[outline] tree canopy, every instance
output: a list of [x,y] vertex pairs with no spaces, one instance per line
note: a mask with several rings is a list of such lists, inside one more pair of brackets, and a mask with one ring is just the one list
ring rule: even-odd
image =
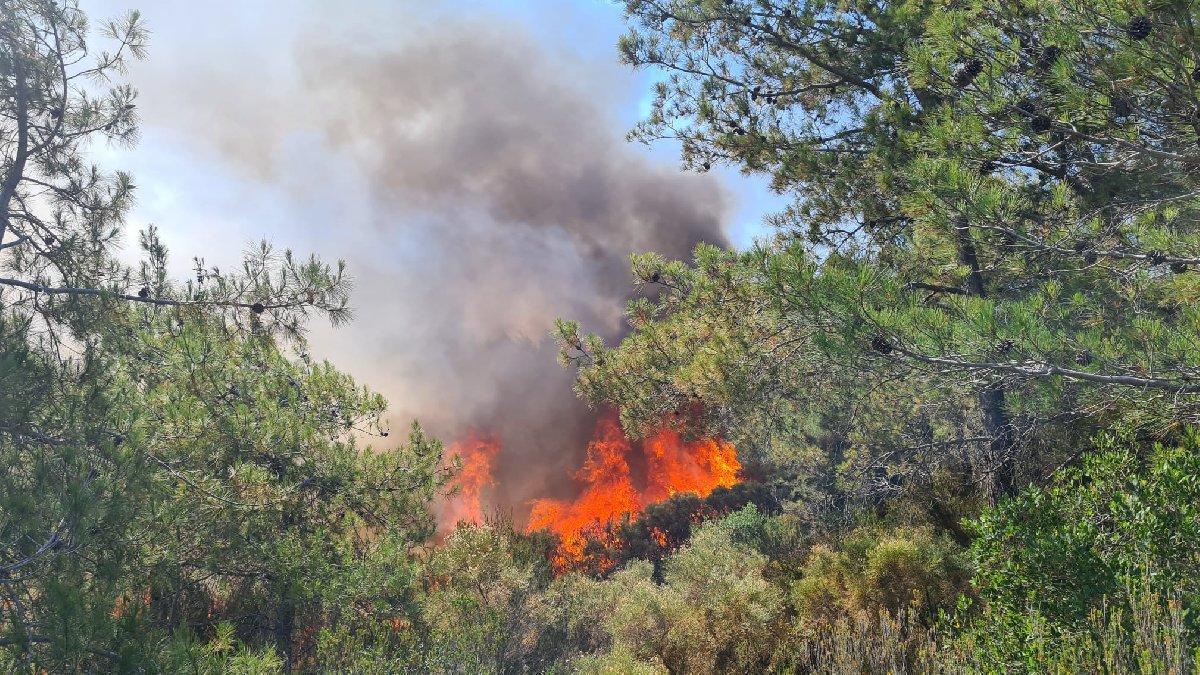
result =
[[774,219],[780,236],[743,255],[703,248],[692,267],[648,255],[634,259],[637,279],[662,291],[629,307],[634,334],[614,352],[581,338],[574,323],[560,327],[566,356],[583,364],[580,388],[592,398],[616,400],[632,423],[701,404],[719,427],[771,407],[799,410],[800,416],[827,415],[851,402],[858,430],[882,426],[867,444],[888,444],[920,464],[954,455],[990,483],[992,498],[1013,493],[1065,459],[1037,446],[1069,429],[1116,425],[1161,436],[1194,421],[1197,400],[1194,296],[1197,255],[1194,166],[1199,159],[1194,18],[1190,3],[1162,3],[1151,10],[1116,2],[912,3],[628,2],[632,31],[621,40],[621,55],[631,65],[665,70],[652,113],[632,134],[640,139],[678,138],[686,166],[702,170],[720,162],[765,175],[795,204]]
[[554,331],[583,398],[620,411],[624,432],[635,435],[669,427],[730,441],[741,473],[705,495],[678,492],[589,530],[578,566],[556,566],[557,535],[525,529],[501,514],[436,535],[430,506],[456,469],[417,424],[396,444],[383,420],[387,401],[307,350],[311,320],[349,321],[351,278],[343,265],[258,244],[233,271],[195,261],[193,277],[174,279],[157,229],[140,233],[141,262],[129,266],[117,254],[136,187],[130,175],[102,170],[88,158],[96,143],[132,144],[138,137],[137,92],[124,78],[128,61],[145,57],[149,34],[137,12],[93,28],[75,0],[13,0],[0,5],[0,588],[0,667],[16,672],[667,672],[1191,672],[1200,661],[1198,472],[1200,217],[1200,6],[1180,0],[627,0],[619,58],[656,74],[653,106],[631,138],[677,141],[686,171],[725,167],[764,176],[792,205],[771,217],[774,235],[741,252],[702,244],[688,262],[635,251],[627,335],[610,345],[567,318]]
[[271,645],[280,665],[296,665],[315,647],[314,631],[334,616],[347,625],[373,626],[392,619],[374,612],[381,599],[393,598],[388,611],[403,614],[409,567],[396,565],[395,556],[428,536],[432,525],[426,506],[438,481],[439,446],[415,427],[407,443],[383,454],[362,446],[362,438],[387,436],[380,423],[385,402],[327,363],[313,361],[304,351],[305,318],[317,313],[337,322],[346,318],[349,281],[341,267],[259,246],[233,274],[196,263],[195,278],[179,284],[166,274],[167,253],[153,228],[141,234],[144,261],[133,269],[114,255],[135,185],[127,174],[107,174],[87,160],[86,149],[94,142],[128,143],[136,138],[136,91],[119,80],[128,61],[145,53],[147,33],[137,12],[100,27],[108,49],[89,49],[89,25],[75,3],[7,2],[0,11],[0,96],[4,153],[0,199],[0,458],[5,468],[0,489],[0,650],[7,668],[49,671],[138,670],[153,662],[168,670],[211,625],[229,626],[244,642]]

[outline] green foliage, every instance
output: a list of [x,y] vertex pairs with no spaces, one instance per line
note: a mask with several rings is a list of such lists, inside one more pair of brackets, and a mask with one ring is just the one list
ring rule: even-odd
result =
[[[787,521],[805,532],[809,545],[773,552],[788,587],[795,612],[819,617],[793,655],[796,667],[841,672],[942,668],[956,654],[967,670],[1188,670],[1195,639],[1182,627],[1194,601],[1195,479],[1191,431],[1199,395],[1195,266],[1200,263],[1197,188],[1197,8],[1194,3],[1078,2],[1074,0],[846,3],[821,0],[627,0],[630,31],[619,43],[623,61],[661,72],[650,114],[630,135],[641,140],[676,139],[686,167],[704,171],[721,162],[766,177],[795,203],[772,220],[779,234],[741,254],[701,245],[690,262],[668,261],[653,252],[631,258],[638,298],[627,307],[631,333],[612,347],[568,321],[557,326],[563,361],[578,368],[578,390],[595,403],[617,405],[627,429],[643,429],[668,420],[734,440],[748,470],[778,479]],[[973,539],[981,608],[960,616],[961,642],[913,626],[953,606],[969,571],[957,551]],[[1139,439],[1129,449],[1093,448],[1091,438],[1105,430]],[[1060,466],[1082,463],[1063,483],[1041,488]],[[1183,448],[1147,451],[1154,441],[1182,436]],[[975,530],[961,524],[990,504]],[[1128,591],[1145,574],[1147,588]]]
[[[872,471],[904,477],[924,491],[939,471],[971,472],[986,498],[996,500],[1040,479],[1087,441],[1089,428],[1171,429],[1195,415],[1197,367],[1195,294],[1197,253],[1195,86],[1196,7],[1185,2],[1135,9],[1118,2],[894,2],[631,0],[625,3],[632,31],[620,42],[624,61],[664,72],[651,113],[633,136],[681,141],[685,165],[698,169],[721,161],[767,177],[796,203],[775,220],[780,235],[743,256],[700,247],[691,266],[647,255],[634,258],[634,276],[660,292],[629,306],[633,334],[614,350],[581,335],[572,323],[559,326],[565,358],[580,365],[580,391],[594,399],[617,403],[633,429],[671,412],[705,411],[695,420],[772,459],[798,459],[797,480],[829,500],[896,493]],[[850,460],[839,472],[851,494],[830,490],[830,469]],[[1146,14],[1148,35],[1126,30],[1138,11]]]
[[659,662],[649,663],[638,661],[626,645],[618,645],[611,651],[601,654],[585,656],[577,661],[574,665],[575,672],[588,675],[662,675],[671,672]]
[[875,528],[864,527],[850,533],[835,548],[825,544],[816,544],[810,551],[804,564],[801,578],[792,585],[791,592],[794,604],[802,620],[808,622],[828,622],[859,613],[873,616],[885,611],[893,615],[905,614],[930,620],[940,612],[953,610],[961,593],[966,590],[969,574],[960,552],[952,543],[936,535],[928,528],[899,528],[882,532]]
[[461,527],[450,535],[443,546],[431,552],[425,567],[421,620],[427,632],[424,666],[436,672],[503,672],[514,664],[537,660],[536,645],[526,640],[537,615],[538,592],[548,584],[551,576],[546,550],[532,547],[508,526]]
[[1200,446],[1195,431],[1187,432],[1177,447],[1155,446],[1143,453],[1137,445],[1103,437],[1097,453],[1085,457],[1080,465],[1064,473],[1051,487],[1031,489],[1005,505],[985,513],[977,523],[978,538],[973,547],[981,596],[993,611],[1022,613],[1028,606],[1036,609],[1053,627],[1079,625],[1102,604],[1117,603],[1125,588],[1145,580],[1153,594],[1178,593],[1189,616],[1200,606],[1200,511]]
[[736,518],[704,523],[688,544],[666,560],[663,584],[655,583],[653,566],[646,562],[634,562],[605,581],[585,583],[579,591],[589,599],[590,619],[600,623],[618,654],[630,654],[644,664],[657,664],[673,672],[744,672],[760,670],[770,663],[775,639],[784,624],[784,594],[763,575],[768,561],[761,553],[735,540],[741,525]]
[[206,675],[216,675],[226,673],[235,673],[239,675],[268,675],[282,672],[284,665],[272,648],[257,650],[248,649],[237,641],[234,626],[229,623],[220,623],[215,628],[210,641],[199,643],[185,633],[177,635],[167,644],[160,657],[162,669],[166,671],[200,673]]
[[945,672],[1015,673],[1069,673],[1088,672],[1191,673],[1200,665],[1200,642],[1186,626],[1187,615],[1177,594],[1154,592],[1142,579],[1124,588],[1119,601],[1096,607],[1080,625],[1065,630],[1035,610],[1016,612],[986,610],[941,642],[933,654],[939,670]]
[[1086,623],[1068,632],[1049,630],[1045,618],[1035,612],[998,615],[985,611],[967,624],[949,624],[933,629],[904,615],[857,613],[817,627],[792,641],[780,672],[865,673],[1027,673],[1193,673],[1200,656],[1200,645],[1183,627],[1183,613],[1177,600],[1148,592],[1143,585],[1129,588],[1130,609],[1106,608],[1092,613]]
[[1144,578],[1130,582],[1069,627],[1033,607],[1010,608],[983,603],[954,610],[953,604],[966,580],[962,552],[927,528],[866,526],[838,540],[808,546],[803,565],[793,571],[776,567],[757,547],[782,517],[765,517],[751,507],[700,527],[688,544],[664,559],[662,581],[649,561],[632,561],[604,580],[573,573],[543,584],[511,531],[491,526],[459,532],[446,554],[433,553],[431,568],[450,573],[431,584],[433,617],[448,617],[430,635],[456,645],[427,654],[422,668],[436,672],[714,672],[980,672],[1191,672],[1200,644],[1186,624],[1188,611],[1178,589],[1157,590]]
[[304,321],[314,312],[344,320],[349,282],[340,267],[275,252],[265,244],[247,253],[240,272],[226,274],[197,262],[196,279],[176,284],[166,275],[167,252],[152,228],[140,238],[145,259],[135,271],[113,254],[134,186],[126,174],[105,175],[85,162],[90,140],[131,141],[136,137],[135,90],[118,81],[129,57],[141,57],[147,36],[137,13],[101,27],[113,50],[88,49],[88,23],[75,2],[21,1],[0,7],[0,104],[4,111],[4,152],[0,172],[0,434],[0,665],[21,672],[135,671],[274,672],[312,666],[319,632],[330,625],[393,644],[378,627],[414,614],[416,568],[409,549],[433,532],[427,506],[441,478],[436,467],[442,448],[414,426],[407,443],[383,453],[361,445],[364,438],[386,436],[380,422],[386,403],[326,363],[314,363],[304,351]]

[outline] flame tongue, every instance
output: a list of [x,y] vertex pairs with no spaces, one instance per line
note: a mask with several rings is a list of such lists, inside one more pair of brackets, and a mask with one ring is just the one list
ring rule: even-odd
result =
[[583,558],[587,535],[601,533],[605,525],[628,514],[635,517],[645,506],[665,500],[678,493],[690,492],[706,498],[716,487],[730,487],[738,482],[737,475],[741,467],[733,445],[718,439],[700,439],[686,443],[674,429],[662,428],[649,435],[640,445],[646,464],[645,489],[636,489],[631,475],[629,459],[635,450],[621,429],[614,413],[600,418],[583,467],[575,476],[586,485],[583,491],[574,501],[543,499],[534,501],[527,527],[528,532],[547,529],[559,534],[561,546],[555,562],[560,570]]
[[691,492],[706,498],[717,486],[730,487],[738,482],[737,475],[741,467],[734,446],[724,441],[706,438],[684,443],[676,430],[664,427],[643,441],[643,449],[648,461],[648,484],[642,499],[648,504],[665,500],[679,492]]
[[607,416],[599,420],[595,436],[589,444],[584,465],[575,475],[587,487],[574,501],[568,502],[551,499],[534,500],[526,531],[531,532],[548,528],[561,537],[562,553],[573,559],[581,559],[585,542],[584,533],[590,528],[599,529],[605,524],[622,516],[640,510],[642,503],[641,497],[633,486],[628,458],[633,450],[614,416]]
[[448,497],[440,509],[439,526],[443,531],[451,529],[460,522],[478,524],[483,521],[483,514],[481,496],[485,487],[493,484],[492,473],[493,463],[501,448],[499,441],[493,437],[472,432],[467,438],[451,445],[445,451],[446,461],[452,461],[456,456],[462,463],[461,469],[452,482],[455,492]]

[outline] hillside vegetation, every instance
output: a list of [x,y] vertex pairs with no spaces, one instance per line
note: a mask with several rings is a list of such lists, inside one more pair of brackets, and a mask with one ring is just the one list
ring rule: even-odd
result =
[[436,537],[431,505],[453,477],[440,444],[414,425],[405,440],[386,439],[385,401],[330,364],[309,357],[304,337],[309,320],[348,321],[351,298],[344,266],[259,245],[232,271],[196,262],[193,278],[170,278],[167,252],[154,228],[141,233],[141,264],[120,263],[116,246],[135,192],[133,177],[96,168],[87,155],[95,143],[132,143],[137,135],[136,91],[122,79],[127,60],[143,57],[148,33],[137,13],[93,27],[73,0],[11,0],[0,5],[0,669],[13,672],[850,673],[1193,673],[1200,667],[1200,182],[1200,5],[1184,0],[628,0],[619,58],[656,74],[653,108],[630,137],[679,144],[685,171],[730,167],[766,178],[792,205],[772,218],[774,236],[740,252],[702,244],[688,262],[635,251],[626,338],[608,345],[565,316],[554,333],[582,398],[615,411],[632,435],[672,425],[687,438],[719,438],[737,448],[738,483],[700,496],[685,492],[593,531],[564,569],[555,536],[498,518]]

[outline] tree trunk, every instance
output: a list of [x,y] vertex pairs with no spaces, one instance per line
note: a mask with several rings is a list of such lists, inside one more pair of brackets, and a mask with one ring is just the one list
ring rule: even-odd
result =
[[994,504],[1001,498],[1010,497],[1015,494],[1015,459],[1013,429],[1005,407],[1005,389],[1000,386],[991,386],[980,393],[980,403],[984,420],[984,427],[991,439],[989,443],[989,469],[991,473],[991,500]]
[[19,49],[13,44],[12,60],[15,84],[14,95],[16,106],[16,126],[17,142],[11,164],[0,185],[0,244],[2,244],[9,224],[9,206],[22,180],[29,151],[29,119],[27,82],[24,68]]
[[[988,468],[991,480],[990,499],[994,503],[1015,493],[1014,441],[1011,422],[1005,407],[1006,392],[1002,385],[989,385],[978,396],[985,430],[991,438],[988,448]],[[982,298],[987,296],[975,246],[966,219],[961,217],[955,223],[960,262],[970,269],[967,287],[970,294]]]

